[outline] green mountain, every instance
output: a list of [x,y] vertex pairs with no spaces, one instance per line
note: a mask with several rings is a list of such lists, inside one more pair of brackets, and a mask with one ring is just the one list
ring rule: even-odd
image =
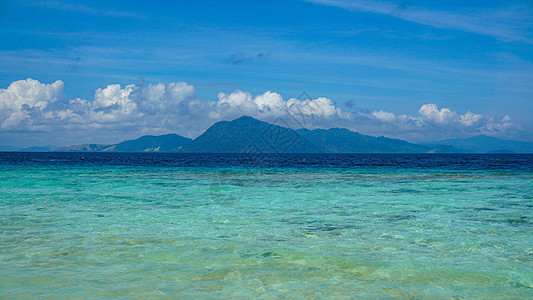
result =
[[[197,138],[193,140],[174,134],[170,134],[158,136],[146,136],[112,145],[92,144],[75,145],[68,147],[57,148],[52,151],[101,152],[169,152],[192,153],[240,153],[244,152],[257,153],[533,153],[533,143],[505,140],[482,135],[464,139],[453,139],[443,140],[433,144],[420,145],[397,139],[367,136],[347,129],[338,128],[309,130],[303,129],[294,130],[289,128],[261,121],[248,116],[244,116],[234,120],[217,122]],[[36,148],[25,151],[41,150]]]
[[49,147],[33,146],[34,147],[30,147],[17,150],[17,151],[28,152],[47,152],[52,151],[53,148]]
[[108,148],[114,145],[96,144],[79,144],[81,145],[76,145],[65,147],[60,147],[53,150],[51,151],[60,152],[100,152],[107,151]]
[[321,152],[328,153],[425,153],[430,152],[432,148],[414,144],[401,140],[382,137],[374,137],[360,134],[347,129],[337,128],[333,128],[328,130],[320,129],[312,130],[302,129],[298,131],[301,135],[313,143]]
[[178,152],[187,153],[239,153],[243,152],[280,153],[290,152],[291,153],[312,153],[320,151],[314,145],[300,135],[294,130],[260,121],[251,117],[245,116],[232,121],[225,121],[217,122],[209,128],[201,135],[190,143],[182,147]]
[[129,140],[116,144],[109,145],[101,144],[86,144],[57,148],[52,151],[61,152],[169,152],[178,149],[192,140],[175,134],[168,134],[166,135],[156,136],[146,135],[134,140]]
[[464,139],[452,139],[444,140],[437,142],[440,144],[452,146],[457,149],[458,152],[465,153],[533,153],[533,143],[517,141],[505,140],[484,135],[476,136]]
[[191,139],[183,137],[179,135],[175,134],[168,134],[166,135],[156,136],[146,135],[134,140],[125,141],[111,147],[106,151],[121,152],[169,152],[177,149],[190,142]]
[[232,121],[225,121],[219,122],[210,127],[206,132],[188,144],[179,149],[178,152],[187,153],[233,153],[250,152],[273,153],[416,153],[445,152],[451,147],[428,147],[414,144],[401,140],[379,137],[366,136],[346,129],[335,128],[327,130],[321,129],[312,130],[304,129],[295,130],[257,120],[251,117],[245,116]]
[[0,145],[0,151],[15,152],[48,152],[53,150],[51,149],[57,148],[54,146],[35,146],[24,148],[15,147],[11,146],[4,145]]

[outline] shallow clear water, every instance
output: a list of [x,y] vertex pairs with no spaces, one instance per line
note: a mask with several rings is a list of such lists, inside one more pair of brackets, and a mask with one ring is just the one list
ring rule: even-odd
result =
[[353,298],[533,298],[533,155],[466,156],[382,155],[329,156],[307,155],[269,156],[262,165],[249,164],[239,156],[68,154],[0,154],[0,298],[68,297],[93,298],[111,297],[194,298],[304,297]]

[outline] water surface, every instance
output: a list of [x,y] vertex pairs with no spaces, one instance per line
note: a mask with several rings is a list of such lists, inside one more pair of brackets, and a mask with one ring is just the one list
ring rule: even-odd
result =
[[0,298],[70,297],[89,298],[113,297],[118,298],[250,298],[312,297],[363,298],[533,298],[533,155],[266,155],[258,159],[239,154],[231,155],[75,153],[0,153]]

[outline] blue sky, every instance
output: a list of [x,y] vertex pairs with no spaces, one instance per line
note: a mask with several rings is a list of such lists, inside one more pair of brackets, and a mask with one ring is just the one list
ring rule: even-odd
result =
[[[46,143],[60,145],[87,141],[109,143],[140,135],[173,132],[193,137],[216,121],[246,114],[269,120],[277,116],[270,107],[267,114],[258,106],[251,110],[247,103],[258,104],[257,98],[270,90],[286,102],[306,91],[313,99],[325,97],[336,113],[313,118],[310,127],[345,127],[368,134],[402,138],[412,141],[427,141],[484,134],[533,142],[533,1],[362,1],[332,0],[292,1],[83,1],[0,1],[0,116],[0,144],[25,145]],[[183,94],[158,98],[158,110],[146,110],[147,96],[160,83],[168,96],[171,83],[183,82],[194,91],[182,89]],[[109,98],[94,105],[98,88]],[[84,101],[84,108],[74,108],[72,99]],[[112,96],[108,87],[114,83],[121,86]],[[105,108],[111,115],[94,117]],[[52,86],[58,79],[62,84]]]

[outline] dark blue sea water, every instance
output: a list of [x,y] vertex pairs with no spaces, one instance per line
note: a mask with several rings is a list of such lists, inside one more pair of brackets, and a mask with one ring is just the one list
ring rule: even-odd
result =
[[55,166],[94,166],[103,165],[170,167],[204,167],[208,168],[233,167],[308,168],[392,168],[419,169],[476,170],[533,170],[533,154],[259,154],[255,155],[245,154],[186,154],[164,153],[61,153],[51,152],[35,153],[13,152],[0,152],[0,165]]
[[180,298],[193,299],[274,298],[497,299],[533,299],[533,155],[496,154],[492,155],[384,154],[314,154],[296,155],[109,153],[13,153],[0,153],[0,298]]

